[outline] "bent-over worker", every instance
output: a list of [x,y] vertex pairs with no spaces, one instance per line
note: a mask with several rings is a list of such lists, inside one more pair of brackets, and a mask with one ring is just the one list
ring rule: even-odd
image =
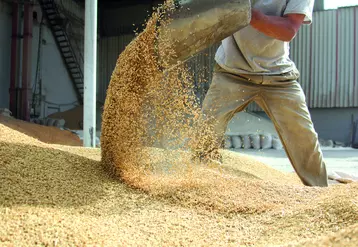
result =
[[215,135],[211,142],[211,147],[197,148],[196,153],[201,161],[216,160],[220,161],[221,157],[218,150],[222,147],[223,139],[228,123],[235,113],[242,111],[250,103],[254,101],[263,109],[273,122],[293,167],[304,184],[308,186],[319,186],[326,187],[328,183],[326,168],[318,140],[318,136],[314,128],[306,102],[304,93],[300,85],[297,81],[299,77],[299,72],[294,63],[289,57],[289,44],[303,24],[311,24],[314,0],[257,0],[254,4],[252,10],[252,19],[250,25],[223,40],[217,51],[215,58],[216,62],[212,82],[203,103],[203,115],[213,127]]

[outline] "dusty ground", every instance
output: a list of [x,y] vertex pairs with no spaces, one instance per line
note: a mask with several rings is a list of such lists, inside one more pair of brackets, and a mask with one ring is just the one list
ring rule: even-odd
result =
[[325,189],[302,187],[295,176],[282,173],[248,157],[225,151],[225,168],[223,172],[206,168],[195,170],[191,174],[192,180],[182,177],[158,176],[158,182],[152,175],[150,181],[142,181],[147,184],[146,191],[133,189],[108,175],[100,164],[100,150],[57,145],[48,145],[0,124],[0,237],[0,246],[329,246],[357,246],[358,198],[358,184],[335,185]]

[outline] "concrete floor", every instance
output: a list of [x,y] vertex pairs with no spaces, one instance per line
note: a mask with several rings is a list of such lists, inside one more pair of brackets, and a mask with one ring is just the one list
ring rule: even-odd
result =
[[[337,171],[348,173],[358,177],[358,149],[342,148],[338,149],[329,149],[323,150],[324,160],[325,158],[328,173],[332,172]],[[271,149],[265,150],[245,150],[241,149],[239,150],[234,150],[237,152],[253,156],[260,161],[278,170],[286,172],[294,172],[290,162],[286,155],[285,150],[275,150]]]

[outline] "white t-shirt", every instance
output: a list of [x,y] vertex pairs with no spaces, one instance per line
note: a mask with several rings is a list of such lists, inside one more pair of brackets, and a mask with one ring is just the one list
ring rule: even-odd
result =
[[[220,66],[229,72],[236,74],[251,74],[268,75],[285,73],[297,69],[294,63],[289,57],[289,43],[267,36],[250,25],[223,40],[216,53],[215,60]],[[258,9],[267,15],[282,16],[290,13],[303,14],[306,16],[304,22],[306,24],[311,24],[314,2],[314,0],[256,0],[252,7]]]

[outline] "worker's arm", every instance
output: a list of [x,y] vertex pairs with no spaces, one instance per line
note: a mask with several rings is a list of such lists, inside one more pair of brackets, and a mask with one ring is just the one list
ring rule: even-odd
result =
[[283,17],[277,16],[270,16],[266,15],[259,10],[253,9],[252,12],[251,26],[252,26],[259,31],[273,38],[284,41],[289,42],[294,38],[305,18],[305,15],[301,14],[288,14]]

